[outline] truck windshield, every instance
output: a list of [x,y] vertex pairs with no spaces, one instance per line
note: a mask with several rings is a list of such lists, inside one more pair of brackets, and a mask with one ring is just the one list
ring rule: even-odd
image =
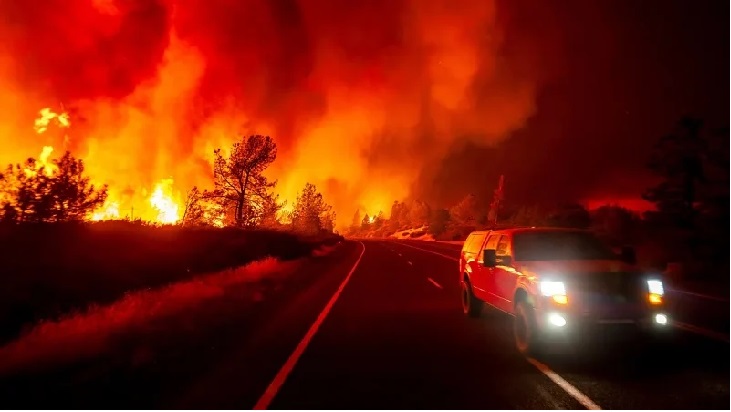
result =
[[514,260],[525,261],[578,260],[613,260],[618,258],[610,248],[590,232],[570,231],[541,231],[535,232],[516,233],[513,237]]

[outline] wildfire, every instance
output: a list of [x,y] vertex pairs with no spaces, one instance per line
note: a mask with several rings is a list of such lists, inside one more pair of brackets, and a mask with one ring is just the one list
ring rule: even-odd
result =
[[203,212],[203,219],[211,224],[216,227],[225,227],[225,217],[224,213],[214,207],[213,208],[209,208]]
[[[48,129],[49,125],[53,122],[57,124],[59,128],[66,129],[70,127],[70,120],[67,112],[57,113],[50,108],[46,107],[40,110],[38,116],[34,121],[34,130],[39,134],[45,133]],[[53,146],[48,145],[43,147],[36,163],[35,170],[26,168],[25,172],[27,176],[33,176],[42,168],[46,176],[53,176],[58,168],[50,161],[50,157],[54,150]]]
[[100,210],[93,213],[90,219],[93,221],[112,220],[119,220],[121,216],[120,213],[120,206],[119,202],[115,201],[111,201],[107,200]]
[[34,125],[34,129],[38,134],[42,134],[48,130],[49,124],[55,120],[59,127],[64,128],[70,128],[70,121],[68,113],[64,112],[59,114],[55,112],[50,108],[44,108],[39,111],[39,116],[35,120]]
[[175,202],[173,192],[173,179],[162,179],[155,187],[150,198],[150,204],[154,209],[158,211],[156,221],[165,224],[172,224],[177,223],[180,219],[179,205]]
[[[154,187],[147,201],[150,207],[143,207],[137,212],[139,217],[143,220],[166,224],[175,224],[181,219],[179,202],[174,193],[173,179],[161,179]],[[39,134],[44,134],[52,124],[62,129],[68,129],[71,124],[69,114],[65,112],[58,113],[47,107],[40,110],[34,122],[34,130]],[[119,193],[113,190],[108,193],[108,199],[103,206],[89,216],[89,220],[95,221],[110,220],[118,220],[123,218],[122,210],[122,203]],[[49,145],[42,148],[34,169],[26,168],[25,174],[32,177],[42,169],[47,176],[52,177],[59,168],[50,160],[55,148]],[[135,206],[130,200],[124,204],[130,212],[127,217],[134,218]],[[143,194],[150,193],[143,188],[139,188],[138,192]],[[220,218],[218,223],[223,226],[223,222]],[[106,182],[94,182],[101,185]]]
[[38,171],[42,169],[44,174],[49,177],[53,176],[57,170],[57,166],[50,161],[50,156],[54,150],[52,146],[44,146],[35,165],[35,169],[25,168],[24,171],[26,176],[30,177],[35,176]]

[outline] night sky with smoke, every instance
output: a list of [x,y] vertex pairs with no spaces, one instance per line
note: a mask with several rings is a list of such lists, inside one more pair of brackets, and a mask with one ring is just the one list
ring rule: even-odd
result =
[[414,195],[438,204],[452,203],[470,191],[489,196],[499,174],[505,173],[507,196],[517,201],[636,197],[645,183],[643,161],[652,143],[688,112],[728,126],[728,2],[600,0],[528,1],[373,0],[369,1],[279,0],[49,0],[43,2],[0,0],[0,70],[7,95],[0,99],[0,131],[8,152],[34,155],[42,144],[16,135],[40,107],[61,104],[76,111],[78,128],[70,137],[69,148],[89,158],[90,168],[126,190],[172,175],[183,192],[190,184],[206,185],[211,149],[234,141],[237,133],[270,133],[279,144],[279,157],[272,171],[285,198],[291,199],[307,180],[317,184],[345,221],[357,207],[387,210],[394,199]]

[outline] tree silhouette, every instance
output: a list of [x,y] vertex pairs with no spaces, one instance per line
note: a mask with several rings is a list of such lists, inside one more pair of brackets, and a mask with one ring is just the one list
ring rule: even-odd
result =
[[334,220],[335,216],[332,212],[332,208],[324,201],[322,194],[318,192],[316,186],[308,182],[302,191],[298,196],[292,214],[292,225],[294,229],[300,232],[312,234],[325,230],[333,231],[334,227]]
[[370,216],[366,213],[363,218],[361,222],[361,231],[365,232],[369,230],[370,228],[371,220]]
[[387,224],[388,229],[393,232],[399,231],[404,225],[404,221],[406,220],[406,212],[407,212],[405,203],[394,201],[392,205],[391,210],[390,217]]
[[50,169],[39,166],[35,159],[30,158],[23,164],[9,165],[4,173],[0,174],[3,220],[25,222],[81,221],[85,219],[95,210],[103,205],[107,197],[107,187],[96,188],[84,174],[84,165],[83,160],[74,158],[68,151],[61,158],[52,160]]
[[549,214],[547,220],[549,225],[561,227],[578,228],[589,228],[591,224],[591,215],[585,207],[579,204],[569,203],[559,205]]
[[447,229],[451,219],[449,211],[446,209],[436,209],[432,215],[429,224],[429,233],[438,236],[444,233]]
[[214,199],[227,211],[233,209],[234,222],[237,226],[250,227],[257,225],[261,220],[266,205],[270,205],[272,195],[271,190],[276,186],[276,181],[270,182],[261,173],[276,159],[277,151],[275,142],[268,136],[253,135],[233,144],[229,157],[225,158],[220,148],[214,151],[214,191],[204,193],[207,198]]
[[380,210],[377,215],[372,219],[371,226],[373,229],[378,230],[382,227],[385,221],[382,210],[381,212]]
[[691,266],[702,274],[722,273],[728,270],[719,270],[717,266],[700,268],[704,265],[728,264],[729,159],[729,140],[728,129],[714,130],[705,127],[699,119],[687,117],[680,121],[673,133],[663,137],[657,142],[648,165],[662,181],[658,184],[648,189],[642,197],[655,204],[656,211],[648,211],[645,215],[648,226],[662,233],[660,240],[676,259],[692,259]]
[[640,224],[640,219],[638,215],[627,209],[617,206],[609,205],[605,205],[600,207],[592,213],[592,227],[607,240],[614,245],[620,245],[630,243]]
[[203,223],[205,213],[201,203],[203,194],[195,185],[187,194],[183,214],[180,221],[182,226],[190,226]]
[[422,201],[413,201],[407,206],[408,210],[408,224],[413,228],[417,228],[428,224],[431,211],[429,206],[426,202]]
[[659,184],[645,191],[643,198],[655,204],[658,213],[649,215],[659,219],[665,224],[672,224],[689,230],[694,226],[698,185],[705,181],[703,162],[707,147],[705,140],[701,137],[702,123],[699,119],[685,118],[679,122],[675,132],[661,138],[655,146],[648,164],[649,168],[663,180]]
[[453,222],[459,225],[474,226],[477,222],[478,212],[476,195],[468,194],[456,205],[450,210],[450,215]]
[[279,202],[279,194],[275,195],[270,195],[263,198],[263,203],[262,204],[259,225],[266,228],[271,228],[278,227],[280,224],[278,219],[278,215],[282,208],[286,206],[286,201]]
[[349,229],[349,233],[351,234],[355,234],[360,230],[361,222],[361,218],[360,209],[357,209],[353,215]]

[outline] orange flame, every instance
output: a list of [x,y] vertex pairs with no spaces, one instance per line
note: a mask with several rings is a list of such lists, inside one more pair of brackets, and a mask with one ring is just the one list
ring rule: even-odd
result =
[[55,112],[50,108],[44,108],[39,111],[39,115],[36,119],[34,123],[34,130],[39,134],[45,133],[48,129],[49,125],[54,121],[62,128],[68,128],[70,124],[69,114],[64,112],[59,114]]
[[173,179],[164,179],[157,183],[149,201],[151,205],[158,213],[154,221],[165,224],[173,224],[178,222],[181,218],[179,210],[179,206],[174,199],[172,186],[173,184]]
[[[163,1],[143,13],[135,2],[94,0],[64,3],[65,15],[32,10],[16,25],[0,28],[5,40],[0,47],[0,163],[18,162],[45,146],[82,158],[93,184],[109,184],[108,202],[90,219],[134,218],[157,222],[178,222],[185,211],[179,195],[193,186],[210,189],[213,149],[228,149],[241,135],[267,134],[277,139],[279,158],[265,174],[278,182],[276,192],[291,205],[306,182],[314,183],[340,216],[350,216],[356,209],[388,213],[393,200],[407,198],[420,169],[440,160],[458,138],[478,139],[480,144],[498,141],[522,126],[534,109],[535,81],[521,78],[505,58],[498,58],[504,36],[498,21],[495,1],[466,2],[454,8],[449,1],[376,2],[373,7],[349,8],[326,6],[324,2],[301,2],[297,24],[280,31],[281,17],[265,2],[207,2]],[[44,140],[27,139],[29,118],[43,103],[61,96],[84,118],[72,118],[62,109],[42,108],[33,128]],[[227,30],[240,20],[256,22],[247,29],[258,35],[231,35]],[[208,211],[208,216],[220,216],[218,211]],[[33,29],[18,30],[25,23]],[[305,48],[297,41],[307,39]],[[371,36],[359,36],[366,29]]]

